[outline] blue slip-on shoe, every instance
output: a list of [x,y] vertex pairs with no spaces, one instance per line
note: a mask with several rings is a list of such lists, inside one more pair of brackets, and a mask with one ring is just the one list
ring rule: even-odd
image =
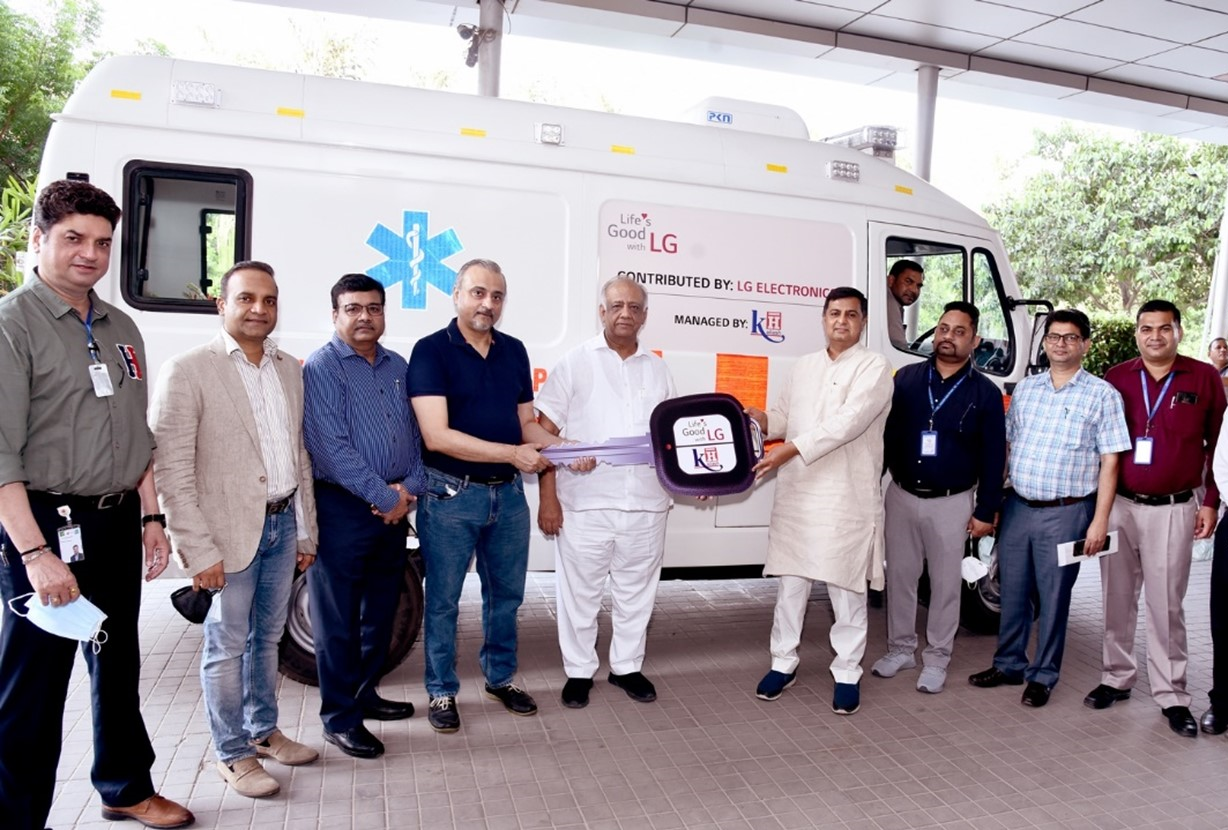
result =
[[773,701],[779,699],[785,690],[794,684],[796,680],[796,673],[786,673],[770,670],[759,683],[755,693],[757,698],[768,701]]
[[852,715],[860,709],[860,696],[859,683],[840,683],[835,684],[832,706],[833,712],[839,715]]

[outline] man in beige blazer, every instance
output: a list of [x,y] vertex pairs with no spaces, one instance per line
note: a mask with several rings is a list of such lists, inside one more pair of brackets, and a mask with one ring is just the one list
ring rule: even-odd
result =
[[177,561],[193,579],[193,589],[216,592],[204,629],[201,681],[220,774],[240,794],[254,798],[278,793],[280,784],[260,765],[260,756],[294,766],[316,760],[319,752],[287,738],[277,727],[276,679],[279,642],[286,620],[295,565],[305,570],[315,559],[317,532],[311,463],[302,441],[303,389],[301,364],[267,338],[276,325],[278,291],[271,266],[250,260],[236,264],[222,279],[218,307],[224,330],[209,343],[174,357],[160,371],[149,415],[157,444],[154,472]]

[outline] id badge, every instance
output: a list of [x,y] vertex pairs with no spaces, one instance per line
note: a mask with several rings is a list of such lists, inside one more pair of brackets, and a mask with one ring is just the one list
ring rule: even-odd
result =
[[933,457],[937,455],[938,449],[938,433],[933,430],[926,430],[921,433],[920,455],[923,457]]
[[94,363],[89,366],[89,371],[94,390],[96,397],[106,397],[114,395],[112,383],[105,363]]
[[1136,439],[1133,461],[1135,465],[1145,466],[1152,464],[1153,450],[1153,439],[1149,437],[1140,437]]
[[57,530],[58,543],[61,559],[67,563],[83,561],[85,557],[81,529],[79,525],[67,524]]

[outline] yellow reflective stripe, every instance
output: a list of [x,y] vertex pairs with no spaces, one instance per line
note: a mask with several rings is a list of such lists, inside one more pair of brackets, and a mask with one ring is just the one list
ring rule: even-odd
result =
[[137,101],[141,100],[142,93],[138,91],[117,89],[112,89],[110,93],[112,98]]

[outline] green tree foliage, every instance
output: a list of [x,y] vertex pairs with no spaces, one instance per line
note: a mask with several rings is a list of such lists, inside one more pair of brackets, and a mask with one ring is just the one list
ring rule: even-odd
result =
[[1092,336],[1090,348],[1085,356],[1083,365],[1086,370],[1098,376],[1102,377],[1109,368],[1116,364],[1139,356],[1135,335],[1135,323],[1133,317],[1093,315],[1091,319]]
[[1013,193],[984,210],[990,222],[999,228],[1025,294],[1052,299],[1056,305],[1128,315],[1132,321],[1137,306],[1150,298],[1168,298],[1185,310],[1205,305],[1217,244],[1228,174],[1228,147],[1182,141],[1171,137],[1144,134],[1132,139],[1120,139],[1066,125],[1052,132],[1037,132],[1034,151],[1012,172],[1023,184]]
[[51,124],[50,115],[60,110],[67,97],[95,61],[78,59],[77,52],[93,42],[100,26],[100,12],[97,0],[51,0],[42,21],[14,12],[5,1],[0,0],[0,89],[0,178],[14,177],[23,184],[36,178],[42,150]]
[[36,185],[33,180],[23,183],[10,176],[0,192],[0,297],[22,282],[22,269],[18,258],[27,248],[32,225],[32,216]]

